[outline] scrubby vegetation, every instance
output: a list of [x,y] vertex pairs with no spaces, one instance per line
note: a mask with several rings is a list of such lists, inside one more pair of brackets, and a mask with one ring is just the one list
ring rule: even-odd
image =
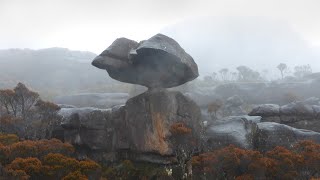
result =
[[[179,179],[175,171],[178,165],[163,166],[148,163],[134,162],[127,160],[108,165],[102,165],[89,159],[77,160],[74,155],[74,149],[70,144],[62,142],[56,139],[33,141],[27,140],[21,141],[17,141],[18,137],[12,134],[0,134],[0,160],[2,167],[2,173],[0,178],[8,179],[12,178],[19,179],[85,179],[145,179],[160,178]],[[202,153],[192,157],[191,161],[192,169],[192,179],[199,179],[268,179],[315,179],[320,177],[320,145],[310,141],[301,141],[289,149],[279,146],[269,151],[263,153],[258,151],[242,149],[232,145],[218,150]]]
[[95,177],[92,179],[97,179],[100,175],[101,168],[99,164],[89,159],[79,161],[74,158],[74,150],[73,146],[67,143],[64,143],[57,139],[33,141],[27,140],[21,141],[17,141],[18,137],[12,134],[0,134],[0,161],[2,166],[1,177],[5,179],[15,178],[16,179],[72,179],[81,177],[86,180],[89,177]]
[[254,179],[303,179],[320,178],[320,145],[310,141],[302,141],[295,145],[294,145],[292,149],[287,149],[283,147],[276,147],[268,152],[262,153],[258,151],[241,149],[231,145],[222,149],[210,152],[203,153],[193,157],[192,160],[193,169],[195,179],[236,179],[240,180],[247,179],[245,180]]

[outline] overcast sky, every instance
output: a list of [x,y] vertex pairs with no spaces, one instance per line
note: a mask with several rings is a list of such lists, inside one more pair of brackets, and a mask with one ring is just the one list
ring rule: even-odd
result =
[[301,34],[304,39],[314,46],[320,46],[320,0],[0,0],[0,49],[13,48],[30,48],[35,49],[51,47],[64,47],[76,50],[85,50],[99,53],[107,47],[116,38],[122,36],[137,40],[145,39],[159,32],[165,27],[182,21],[203,16],[259,16],[284,20],[293,26],[295,31]]

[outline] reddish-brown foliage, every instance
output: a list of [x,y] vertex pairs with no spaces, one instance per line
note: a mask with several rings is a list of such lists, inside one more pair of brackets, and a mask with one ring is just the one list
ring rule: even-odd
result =
[[61,180],[88,180],[88,178],[79,171],[74,171],[76,172],[72,172],[70,173]]
[[215,116],[217,115],[217,111],[223,106],[223,102],[222,101],[218,99],[219,100],[216,100],[210,103],[207,108],[207,112],[211,114],[214,114]]
[[[52,140],[43,140],[35,141],[27,140],[11,144],[3,147],[5,154],[5,155],[4,159],[10,162],[15,159],[19,157],[23,158],[30,157],[34,157],[41,158],[45,155],[49,153],[59,153],[67,155],[71,155],[74,151],[74,150],[73,146],[67,143],[63,143],[59,140],[55,139],[50,139]],[[4,163],[6,162],[2,161],[0,162]]]
[[[24,158],[26,159],[21,158],[17,158],[8,165],[7,165],[5,169],[7,173],[11,176],[16,177],[22,177],[39,176],[40,170],[41,172],[42,165],[40,160],[36,158]],[[23,171],[24,173],[21,172]]]
[[56,176],[63,177],[67,175],[68,173],[78,171],[87,176],[89,176],[98,172],[101,168],[101,166],[95,162],[91,160],[87,160],[79,161],[73,158],[68,157],[61,154],[53,153],[49,153],[51,154],[46,155],[43,160],[43,164],[45,167],[45,172],[47,176],[56,177]]
[[190,134],[192,131],[192,129],[187,127],[184,123],[175,123],[171,125],[170,130],[171,133],[177,135]]
[[9,145],[14,144],[12,143],[17,143],[19,141],[19,137],[17,135],[13,134],[0,134],[0,143],[6,146]]
[[222,149],[201,154],[192,158],[193,169],[195,174],[213,179],[233,179],[237,176],[237,179],[298,179],[318,178],[320,175],[320,145],[310,141],[302,141],[297,144],[290,150],[283,147],[277,147],[263,154],[257,151],[248,150],[237,148],[231,145]]

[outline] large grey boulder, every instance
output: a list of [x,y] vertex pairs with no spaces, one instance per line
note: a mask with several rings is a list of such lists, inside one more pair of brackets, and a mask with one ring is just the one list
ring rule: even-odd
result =
[[271,104],[265,104],[259,105],[252,110],[249,115],[257,116],[257,115],[262,117],[262,122],[275,122],[285,124],[297,128],[302,129],[306,129],[318,132],[320,132],[320,105],[312,105],[308,104],[304,101],[293,102],[282,106]]
[[166,88],[174,87],[185,83],[198,77],[198,68],[192,57],[184,51],[176,41],[162,34],[158,34],[148,39],[139,43],[125,38],[120,38],[115,40],[110,47],[109,47],[93,60],[92,65],[98,68],[107,70],[107,71],[112,78],[123,82],[142,85],[151,88],[163,87]]
[[280,110],[280,114],[282,115],[293,116],[291,115],[302,116],[313,116],[313,110],[311,105],[306,104],[302,102],[294,102],[283,106],[281,106]]
[[315,97],[312,97],[308,98],[303,101],[305,104],[312,105],[320,105],[320,98]]
[[320,143],[320,133],[312,131],[300,129],[297,129],[286,125],[273,122],[260,122],[262,123],[257,123],[257,126],[254,138],[254,148],[261,151],[267,151],[272,149],[277,146],[281,146],[289,148],[291,147],[299,141],[304,140],[312,140],[316,142],[316,143]]
[[253,134],[256,123],[260,122],[261,116],[229,116],[231,117],[226,117],[218,121],[216,121],[208,127],[207,127],[204,140],[205,142],[205,146],[206,150],[213,150],[222,148],[232,144],[242,148],[249,149],[253,149],[253,142],[252,144],[254,134]]
[[229,145],[235,145],[242,148],[249,149],[259,150],[264,152],[272,149],[277,146],[283,146],[289,148],[298,142],[302,140],[312,140],[320,144],[320,133],[308,130],[302,129],[297,129],[290,126],[273,122],[260,122],[261,116],[231,116],[220,120],[212,124],[206,129],[204,137],[205,149],[207,151],[213,150],[220,149]]
[[251,112],[250,111],[249,115],[254,116],[279,116],[280,114],[280,106],[275,104],[261,104],[263,105],[259,105],[253,108]]
[[111,110],[109,109],[85,108],[63,108],[58,112],[62,117],[62,121],[61,125],[64,129],[64,141],[68,142],[78,147],[87,148],[91,150],[104,150],[109,151],[112,149],[113,133],[112,131],[108,131],[108,128],[112,127],[111,114]]
[[[128,100],[125,106],[126,111],[125,121],[122,126],[115,128],[123,132],[124,128],[127,136],[128,149],[134,152],[148,153],[157,154],[165,156],[173,155],[182,148],[186,152],[196,150],[200,144],[200,137],[202,130],[202,126],[200,108],[191,100],[183,95],[182,93],[169,91],[162,89],[158,89],[149,91],[142,94]],[[176,123],[184,124],[186,127],[191,129],[191,133],[180,136],[179,134],[176,136],[172,130],[173,126],[178,124]],[[187,141],[179,147],[178,145],[181,141],[177,142],[175,141],[177,137],[182,141]]]

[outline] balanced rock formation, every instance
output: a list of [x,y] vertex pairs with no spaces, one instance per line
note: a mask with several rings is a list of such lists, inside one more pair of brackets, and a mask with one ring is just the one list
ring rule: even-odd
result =
[[[167,88],[177,86],[194,79],[198,76],[198,69],[196,64],[190,56],[172,39],[161,34],[157,34],[149,39],[140,43],[124,38],[120,38],[114,41],[111,46],[104,51],[92,61],[92,65],[106,70],[112,78],[124,82],[142,85],[148,87],[147,91],[126,101],[125,105],[112,107],[111,109],[84,108],[65,108],[61,109],[60,114],[63,118],[62,126],[65,130],[64,136],[64,140],[73,144],[81,151],[80,154],[101,162],[106,163],[127,159],[137,162],[147,162],[161,164],[169,164],[184,163],[189,160],[192,154],[199,151],[201,144],[201,138],[203,130],[200,108],[190,99],[179,92],[170,91],[163,88]],[[69,104],[64,101],[58,101],[63,104]]]
[[198,68],[192,57],[184,51],[176,41],[162,34],[158,34],[148,39],[139,43],[125,38],[116,39],[109,47],[93,60],[92,65],[98,68],[107,70],[111,78],[124,82],[142,85],[151,88],[156,88],[160,87],[167,88],[174,87],[185,83],[198,77]]

